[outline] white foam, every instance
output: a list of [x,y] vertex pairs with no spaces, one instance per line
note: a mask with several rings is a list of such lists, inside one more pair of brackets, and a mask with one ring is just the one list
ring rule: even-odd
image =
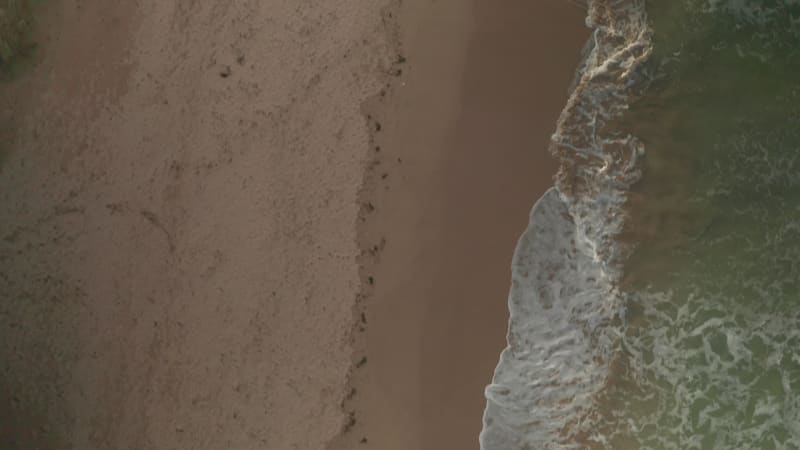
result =
[[599,263],[575,247],[576,228],[563,201],[555,189],[550,189],[536,204],[531,213],[531,224],[519,241],[513,261],[512,287],[509,302],[511,317],[508,337],[509,345],[503,352],[492,383],[486,390],[487,406],[484,416],[485,425],[481,437],[482,448],[498,450],[530,448],[549,448],[545,443],[555,443],[554,437],[562,435],[572,420],[583,415],[591,407],[592,395],[604,382],[607,367],[596,359],[609,353],[614,337],[603,334],[611,328],[605,327],[619,306],[605,300],[616,297],[600,279],[605,276]]

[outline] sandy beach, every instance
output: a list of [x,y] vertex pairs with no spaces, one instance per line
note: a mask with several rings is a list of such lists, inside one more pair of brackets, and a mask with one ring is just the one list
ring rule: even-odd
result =
[[341,429],[344,418],[338,407],[352,352],[347,342],[359,282],[355,225],[360,209],[355,200],[361,183],[370,138],[360,103],[379,92],[390,77],[395,58],[390,2],[218,2],[61,0],[37,10],[39,48],[35,65],[1,86],[2,127],[13,130],[13,140],[4,143],[0,193],[0,291],[2,295],[0,354],[6,418],[31,416],[3,433],[2,448],[149,449],[322,449]]
[[550,183],[556,166],[545,150],[586,36],[581,10],[564,1],[442,1],[224,2],[59,0],[43,4],[37,11],[36,52],[11,79],[0,84],[0,448],[19,449],[265,449],[274,450],[425,449],[475,449],[484,402],[482,393],[505,342],[510,258],[532,203]]

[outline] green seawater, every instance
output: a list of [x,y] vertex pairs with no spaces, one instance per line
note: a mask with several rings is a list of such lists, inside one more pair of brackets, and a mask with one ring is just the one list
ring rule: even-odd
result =
[[627,449],[800,449],[800,0],[649,0],[646,11],[653,31],[653,54],[645,69],[651,81],[614,126],[640,138],[646,147],[642,178],[632,189],[626,210],[629,216],[623,238],[635,247],[625,266],[623,287],[626,306],[617,360],[613,361],[610,381],[597,400],[597,425],[590,441],[592,448]]

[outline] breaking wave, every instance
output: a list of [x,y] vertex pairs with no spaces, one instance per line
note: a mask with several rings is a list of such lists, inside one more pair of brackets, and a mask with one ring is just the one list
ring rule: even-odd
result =
[[480,440],[483,450],[599,449],[800,449],[800,238],[800,41],[800,0],[657,0],[641,1],[590,0],[587,24],[593,31],[569,99],[552,138],[552,150],[561,163],[555,186],[536,203],[513,258],[508,342],[486,393],[487,403]]
[[533,206],[529,226],[518,243],[512,264],[512,285],[509,300],[510,317],[507,348],[503,351],[492,382],[486,389],[487,404],[480,441],[483,449],[499,450],[579,448],[594,434],[595,396],[607,382],[613,353],[619,344],[622,303],[617,287],[625,249],[615,240],[623,225],[623,209],[628,189],[640,176],[638,161],[644,146],[633,136],[613,131],[610,123],[627,109],[628,101],[644,80],[638,71],[652,49],[643,1],[595,1],[589,3],[587,24],[593,31],[568,102],[560,117],[550,148],[561,162],[555,185]]

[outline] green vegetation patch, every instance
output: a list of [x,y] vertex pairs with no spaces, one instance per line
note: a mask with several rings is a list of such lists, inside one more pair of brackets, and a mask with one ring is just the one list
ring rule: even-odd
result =
[[0,0],[0,70],[7,69],[17,57],[21,56],[31,49],[32,45],[28,37],[32,21],[30,0]]

